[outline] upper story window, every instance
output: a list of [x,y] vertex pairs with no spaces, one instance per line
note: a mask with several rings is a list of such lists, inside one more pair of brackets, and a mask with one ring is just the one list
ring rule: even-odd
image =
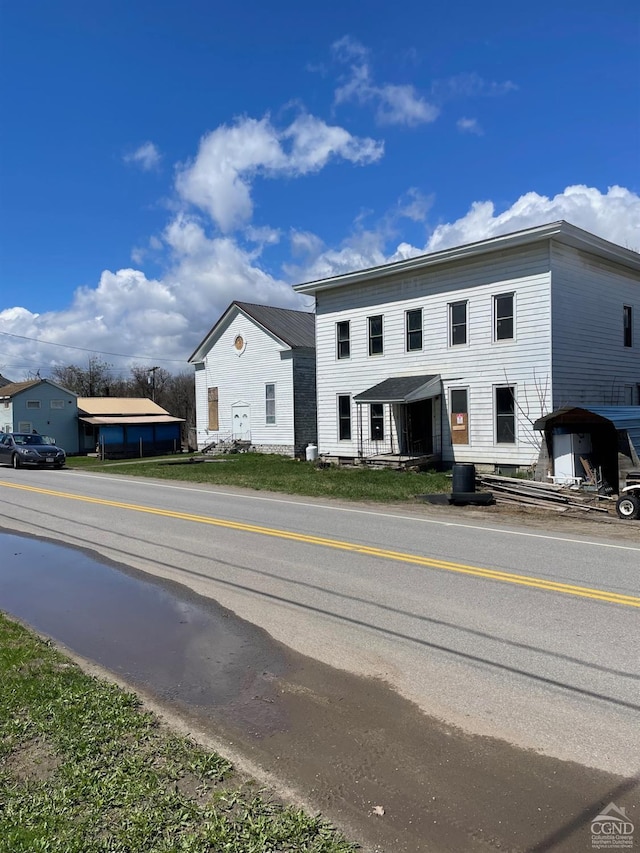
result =
[[467,328],[467,300],[449,304],[449,342],[450,346],[465,345],[468,339]]
[[623,329],[624,347],[632,347],[632,330],[633,312],[631,306],[623,306]]
[[494,296],[494,341],[509,340],[514,339],[514,293],[507,293]]
[[53,409],[64,409],[64,400],[54,399],[53,398],[50,402],[50,408]]
[[422,309],[414,309],[406,312],[406,351],[413,351],[422,350],[423,343],[422,334]]
[[38,400],[27,400],[26,404],[26,408],[29,409],[40,409],[41,407],[41,402]]
[[368,318],[369,352],[369,356],[383,354],[383,315],[377,315]]
[[337,347],[337,358],[340,359],[350,358],[350,321],[342,321],[337,323],[336,327]]
[[276,424],[276,387],[274,383],[269,383],[265,385],[266,424]]

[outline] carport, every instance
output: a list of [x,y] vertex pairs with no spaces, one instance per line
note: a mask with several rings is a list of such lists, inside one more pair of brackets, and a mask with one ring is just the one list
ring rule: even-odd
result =
[[556,468],[560,463],[561,455],[567,447],[575,458],[573,462],[576,479],[588,479],[588,467],[595,471],[599,470],[604,480],[617,494],[629,471],[640,467],[640,406],[591,406],[587,407],[563,407],[535,421],[533,428],[545,434],[540,456],[539,468],[543,462],[550,462],[552,466],[551,476],[556,475]]

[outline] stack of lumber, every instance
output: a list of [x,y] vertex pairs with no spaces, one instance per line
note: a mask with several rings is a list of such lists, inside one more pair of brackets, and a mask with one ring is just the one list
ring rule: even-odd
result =
[[592,492],[588,493],[582,492],[576,489],[556,484],[489,474],[478,474],[476,478],[478,485],[488,488],[493,492],[496,503],[517,504],[537,506],[559,512],[565,512],[572,508],[588,512],[592,511],[608,513],[608,506],[597,505],[601,501],[609,502],[607,498]]

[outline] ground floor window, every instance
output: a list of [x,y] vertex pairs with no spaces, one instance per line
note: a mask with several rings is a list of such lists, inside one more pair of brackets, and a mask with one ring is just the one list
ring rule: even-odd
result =
[[516,440],[515,433],[515,386],[495,387],[495,415],[496,443],[505,443],[514,444]]
[[372,404],[370,406],[370,436],[372,440],[378,441],[384,439],[384,409],[383,404]]
[[265,385],[266,420],[266,424],[271,425],[276,423],[276,399],[275,384],[270,383]]
[[218,387],[210,387],[208,390],[208,430],[213,431],[218,431],[219,427],[218,405],[219,401]]
[[452,444],[469,444],[468,400],[468,388],[450,389],[450,406],[451,430]]
[[338,395],[338,411],[339,433],[339,440],[351,440],[351,399],[350,395]]

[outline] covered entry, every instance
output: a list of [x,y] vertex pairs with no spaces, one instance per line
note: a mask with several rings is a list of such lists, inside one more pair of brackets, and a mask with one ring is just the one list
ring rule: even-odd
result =
[[405,456],[427,456],[440,452],[440,435],[434,432],[435,410],[441,396],[441,377],[437,374],[388,378],[354,397],[358,410],[358,451],[361,458],[384,454],[397,454]]

